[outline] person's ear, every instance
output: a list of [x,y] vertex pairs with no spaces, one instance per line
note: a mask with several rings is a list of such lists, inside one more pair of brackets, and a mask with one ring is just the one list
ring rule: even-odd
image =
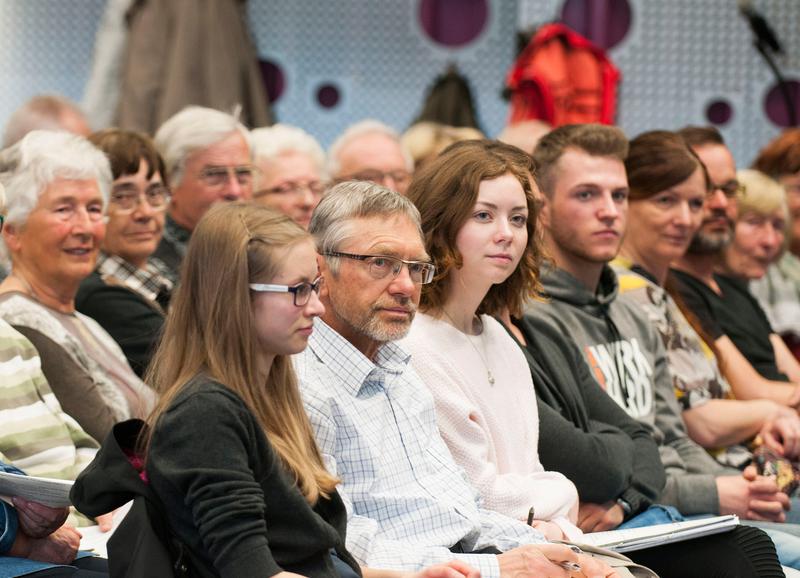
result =
[[328,283],[331,278],[331,272],[328,266],[326,259],[322,256],[318,254],[316,258],[317,262],[319,275],[323,277],[323,282],[320,286],[319,295],[320,299],[327,299],[329,294],[328,287]]
[[6,222],[4,225],[2,233],[4,241],[10,252],[17,252],[21,246],[20,235],[20,227]]
[[551,204],[550,200],[546,195],[542,194],[540,198],[540,202],[538,218],[539,223],[542,228],[546,230],[550,228],[551,219],[550,212],[551,208]]

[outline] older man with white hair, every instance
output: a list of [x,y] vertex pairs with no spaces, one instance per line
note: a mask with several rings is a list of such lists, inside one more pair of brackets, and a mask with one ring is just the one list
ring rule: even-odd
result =
[[355,180],[372,181],[404,195],[410,183],[414,168],[414,164],[411,155],[401,142],[399,134],[392,128],[376,120],[368,119],[352,125],[343,132],[330,147],[328,154],[328,172],[335,181]]
[[164,160],[172,194],[163,236],[158,248],[153,256],[163,262],[169,270],[164,273],[177,282],[179,268],[192,232],[202,216],[215,202],[251,199],[254,170],[252,163],[249,132],[234,115],[199,106],[190,106],[177,113],[161,125],[155,136],[155,144]]
[[308,228],[312,212],[319,202],[325,189],[325,153],[317,141],[309,134],[300,128],[283,124],[277,124],[270,127],[258,128],[251,132],[254,162],[258,171],[253,198],[256,202],[272,207],[284,213],[304,228]]

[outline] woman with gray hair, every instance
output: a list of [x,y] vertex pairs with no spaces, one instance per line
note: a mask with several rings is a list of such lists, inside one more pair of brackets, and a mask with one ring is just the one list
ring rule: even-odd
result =
[[261,128],[251,131],[251,141],[253,149],[254,163],[258,170],[256,188],[252,198],[257,202],[279,210],[304,228],[308,228],[313,210],[319,202],[325,189],[325,155],[323,149],[313,137],[298,127],[281,124],[277,124],[271,127]]
[[737,196],[737,214],[732,242],[723,249],[720,271],[724,276],[725,285],[723,298],[728,309],[727,327],[723,327],[737,346],[758,368],[763,367],[760,371],[770,371],[777,380],[783,376],[795,384],[800,384],[800,364],[774,329],[770,320],[747,286],[749,282],[763,278],[771,265],[777,261],[783,251],[789,227],[789,214],[784,186],[757,170],[739,170],[736,178],[742,186]]
[[107,158],[84,138],[66,133],[35,130],[14,146],[0,153],[0,181],[6,186],[7,216],[3,236],[3,248],[11,262],[11,273],[0,285],[0,316],[28,338],[41,354],[43,372],[62,407],[94,438],[103,439],[114,423],[134,416],[144,417],[152,407],[154,394],[132,371],[119,347],[100,325],[75,310],[75,295],[82,280],[92,272],[105,231],[104,209],[109,193],[111,174]]

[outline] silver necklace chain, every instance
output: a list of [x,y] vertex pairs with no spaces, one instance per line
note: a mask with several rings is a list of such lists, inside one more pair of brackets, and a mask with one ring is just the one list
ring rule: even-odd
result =
[[[481,345],[484,350],[482,353],[470,338],[470,336],[461,331],[444,308],[442,308],[442,312],[446,316],[450,323],[458,332],[463,334],[466,340],[478,355],[486,370],[488,383],[493,387],[495,383],[495,379],[489,366],[485,350],[485,345],[481,338]],[[483,335],[484,326],[479,316],[475,315],[473,319],[474,323],[476,320],[480,327],[480,331],[479,335]]]

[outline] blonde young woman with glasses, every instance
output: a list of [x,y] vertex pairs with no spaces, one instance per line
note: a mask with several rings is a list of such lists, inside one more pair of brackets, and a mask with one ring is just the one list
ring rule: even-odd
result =
[[113,180],[107,212],[106,232],[94,271],[81,284],[76,297],[76,309],[94,319],[117,341],[134,371],[141,377],[148,364],[163,323],[173,284],[164,274],[165,266],[152,256],[162,237],[169,194],[163,162],[150,139],[141,133],[116,129],[109,129],[90,135],[89,140],[107,155],[111,165]]
[[[324,307],[317,296],[321,284],[312,237],[283,214],[262,206],[240,202],[214,205],[201,220],[189,244],[181,279],[149,377],[161,396],[139,441],[148,481],[164,510],[172,535],[183,544],[190,576],[350,578],[400,578],[400,573],[362,568],[345,548],[347,513],[336,488],[338,480],[326,470],[302,403],[290,356],[304,350]],[[80,503],[95,504],[106,494],[119,495],[120,484],[108,475],[119,470],[102,467],[113,458],[128,463],[119,451],[121,438],[108,438],[94,463],[76,483]],[[477,578],[477,573],[459,561],[407,575],[419,578]]]

